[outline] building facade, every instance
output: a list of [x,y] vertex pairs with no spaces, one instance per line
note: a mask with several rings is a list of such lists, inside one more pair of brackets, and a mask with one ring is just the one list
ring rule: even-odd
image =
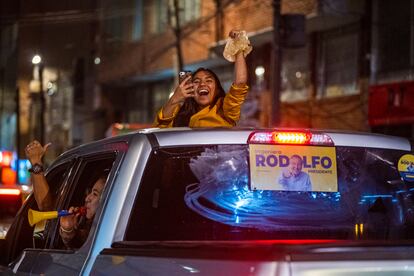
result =
[[16,82],[17,74],[16,70],[17,66],[17,49],[18,49],[16,37],[17,37],[17,19],[14,15],[17,9],[16,3],[8,5],[2,2],[0,5],[0,151],[5,150],[12,151],[16,150],[17,141],[16,132],[18,121],[17,113],[18,109],[16,93]]
[[[32,139],[39,137],[39,117],[41,113],[35,81],[40,78],[30,60],[37,53],[43,57],[42,85],[45,98],[45,138],[54,143],[53,156],[74,145],[104,137],[115,123],[127,123],[145,126],[151,125],[158,110],[167,100],[175,86],[181,61],[184,69],[193,70],[199,67],[208,67],[218,74],[225,90],[232,83],[233,65],[221,57],[230,29],[246,30],[254,49],[247,58],[250,90],[248,98],[243,107],[240,126],[270,127],[273,111],[281,114],[278,126],[289,127],[323,128],[371,131],[413,137],[414,99],[413,69],[414,65],[414,0],[399,1],[395,3],[378,0],[297,0],[281,1],[281,15],[274,16],[274,0],[115,0],[59,2],[44,0],[24,5],[19,0],[11,12],[2,8],[2,33],[0,78],[1,88],[0,100],[1,144],[9,149],[21,148]],[[281,43],[280,106],[278,110],[273,109],[271,83],[276,77],[272,71],[272,46],[274,20],[280,20],[282,39]]]
[[[15,134],[19,138],[20,156],[24,157],[24,146],[34,139],[40,140],[44,143],[52,142],[52,146],[48,150],[47,160],[52,160],[62,152],[75,145],[100,138],[95,133],[97,115],[94,104],[94,81],[95,38],[99,17],[96,7],[96,1],[75,1],[67,2],[43,0],[34,2],[18,1],[16,26],[18,47],[16,57],[16,71],[17,76],[14,86],[18,91],[19,99],[19,131]],[[33,64],[32,60],[35,55],[41,56],[40,64]]]
[[[292,14],[305,15],[305,44],[282,47],[280,105],[280,126],[345,129],[366,131],[371,130],[393,134],[398,134],[399,123],[391,123],[386,118],[382,121],[384,125],[374,124],[368,118],[372,113],[369,96],[378,84],[411,80],[413,48],[412,35],[412,0],[397,3],[375,0],[360,1],[342,0],[338,1],[282,1],[280,21]],[[103,96],[110,105],[112,116],[109,120],[151,124],[157,110],[165,103],[174,87],[178,66],[174,16],[174,1],[163,0],[145,1],[124,1],[125,10],[134,10],[128,16],[112,17],[107,14],[100,29],[100,53],[102,60],[98,77]],[[254,49],[248,57],[251,90],[248,100],[244,106],[243,116],[240,125],[270,127],[271,98],[270,85],[272,79],[271,66],[273,22],[273,0],[255,1],[178,1],[180,11],[181,51],[185,69],[193,70],[198,67],[209,67],[218,73],[224,86],[229,86],[232,78],[232,64],[227,63],[221,56],[227,33],[233,28],[247,30]],[[408,119],[407,132],[405,136],[410,135],[412,120]],[[107,10],[102,13],[111,11],[111,1],[105,1]],[[293,28],[300,28],[300,24],[292,24]],[[283,32],[289,31],[285,22]]]

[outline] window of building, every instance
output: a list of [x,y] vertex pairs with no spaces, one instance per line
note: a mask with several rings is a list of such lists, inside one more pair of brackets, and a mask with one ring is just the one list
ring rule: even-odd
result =
[[133,20],[132,33],[132,40],[135,41],[140,40],[142,37],[142,32],[143,12],[143,4],[142,0],[135,0],[135,11]]
[[412,22],[410,11],[412,11],[412,1],[375,1],[377,5],[376,20],[374,27],[378,32],[376,37],[377,39],[378,61],[377,68],[379,74],[383,73],[387,73],[395,71],[407,70],[413,65],[411,56],[413,55],[412,30],[413,32]]
[[157,22],[156,29],[157,33],[160,33],[165,31],[167,27],[168,23],[168,4],[167,0],[156,0],[156,10],[157,16],[156,18]]
[[150,107],[150,103],[149,99],[150,95],[149,90],[147,86],[140,86],[135,89],[127,93],[128,117],[128,122],[133,123],[148,123],[152,121],[154,116]]
[[152,34],[161,33],[165,31],[168,25],[168,0],[156,0],[149,3],[148,3],[146,7],[150,12],[147,12],[146,15],[148,16],[146,21],[148,25],[147,31],[148,29]]
[[155,116],[160,109],[168,100],[170,96],[171,92],[173,92],[174,87],[173,89],[172,83],[168,82],[163,82],[165,83],[158,83],[153,85],[152,89],[153,99],[152,97],[153,103],[153,108],[154,108],[152,113]]
[[180,24],[183,25],[191,21],[198,19],[200,16],[200,0],[179,0],[180,14]]
[[358,61],[359,53],[359,41],[358,24],[345,27],[321,33],[319,37],[317,59],[317,98],[333,97],[350,95],[358,93],[357,81],[358,75],[358,69],[359,65]]
[[107,36],[109,41],[119,41],[122,39],[123,33],[123,29],[122,18],[120,17],[110,17],[105,20],[104,26],[105,32],[105,36]]
[[105,40],[108,42],[113,42],[136,41],[142,39],[144,11],[143,0],[106,0],[103,4],[104,27]]
[[283,49],[282,59],[281,80],[281,102],[291,102],[307,100],[309,97],[310,73],[309,64],[309,57],[308,47],[303,47],[296,49]]

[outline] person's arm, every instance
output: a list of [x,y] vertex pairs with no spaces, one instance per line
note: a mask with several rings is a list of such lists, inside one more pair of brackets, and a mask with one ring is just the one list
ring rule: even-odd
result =
[[234,68],[234,85],[237,87],[242,87],[246,86],[248,79],[248,75],[247,66],[243,51],[239,51],[236,55],[235,63]]
[[[233,122],[233,125],[237,125],[236,124],[240,118],[240,114],[241,106],[244,102],[247,96],[248,88],[247,84],[248,78],[248,73],[247,66],[243,50],[241,50],[237,53],[236,53],[234,65],[234,78],[233,83],[223,102],[223,107],[224,115],[228,121]],[[234,38],[238,35],[238,31],[231,31],[229,35],[230,37]]]
[[[44,172],[36,173],[31,173],[31,178],[33,187],[34,195],[36,202],[40,211],[52,210],[52,198],[50,192],[50,188],[45,177]],[[50,143],[43,146],[36,140],[27,145],[25,151],[26,151],[26,155],[28,159],[32,166],[36,164],[43,165],[42,159],[47,149],[50,145]]]
[[179,109],[180,109],[180,105],[178,105],[174,108],[172,116],[168,117],[165,117],[164,112],[164,108],[161,108],[161,109],[157,114],[154,121],[153,126],[154,127],[163,128],[167,128],[172,127],[173,123],[173,121],[178,113]]

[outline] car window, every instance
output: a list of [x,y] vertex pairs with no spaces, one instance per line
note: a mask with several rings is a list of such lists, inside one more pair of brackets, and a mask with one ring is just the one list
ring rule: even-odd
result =
[[[93,188],[98,179],[105,175],[105,183],[116,158],[116,153],[111,153],[107,154],[102,154],[90,156],[86,158],[81,159],[78,170],[77,171],[71,182],[72,184],[66,192],[62,194],[63,199],[59,201],[59,210],[69,210],[70,207],[86,207],[87,210],[89,207],[85,202],[86,197],[90,194],[98,195],[97,193]],[[59,234],[59,229],[58,225],[53,230],[56,238],[51,247],[51,248],[66,249],[75,249],[81,247],[88,236],[92,221],[94,217],[90,220],[86,219],[86,213],[82,213],[80,217],[80,229],[86,228],[80,239],[76,238],[73,244],[73,248],[69,248],[63,244],[63,242]],[[57,219],[56,223],[59,224]]]
[[[5,250],[2,255],[2,264],[7,264],[16,258],[25,248],[43,248],[46,244],[48,235],[47,234],[44,221],[34,226],[30,226],[28,220],[28,209],[37,210],[39,209],[32,193],[24,203],[23,207],[19,212],[13,222],[7,234]],[[48,171],[46,177],[51,187],[52,193],[56,194],[61,189],[62,185],[68,174],[72,162],[66,162]]]
[[[62,190],[64,186],[63,184],[69,174],[71,167],[74,164],[74,160],[72,160],[59,165],[48,171],[46,178],[48,184],[49,184],[51,196],[52,199],[57,199]],[[49,231],[48,233],[47,229],[51,228],[45,226],[49,223],[54,223],[47,220],[41,220],[37,223],[36,223],[33,229],[33,238],[32,247],[43,248],[47,239]],[[55,200],[53,204],[53,209],[57,211],[57,203]],[[36,203],[31,209],[38,211],[38,207]]]
[[243,240],[266,239],[330,239],[353,240],[357,239],[378,240],[399,240],[412,239],[414,235],[413,195],[414,187],[413,182],[403,181],[397,169],[398,160],[408,152],[398,150],[336,146],[337,184],[337,192],[252,190],[249,181],[249,151],[247,145],[222,145],[217,146],[183,147],[158,149],[152,153],[143,177],[128,224],[125,240],[130,241],[165,240]]

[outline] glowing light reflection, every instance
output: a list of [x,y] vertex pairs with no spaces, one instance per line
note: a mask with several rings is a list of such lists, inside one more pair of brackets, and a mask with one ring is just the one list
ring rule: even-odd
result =
[[[208,149],[198,157],[191,160],[190,165],[192,171],[201,182],[187,185],[184,200],[189,208],[203,216],[216,221],[230,225],[268,229],[286,227],[290,229],[294,227],[312,226],[323,227],[338,227],[342,223],[346,224],[347,216],[342,209],[341,216],[338,216],[340,193],[295,192],[275,191],[251,191],[248,186],[248,170],[247,163],[244,157],[249,155],[243,146],[232,146],[226,145],[216,150]],[[227,162],[230,155],[244,158],[232,158],[231,162]]]

